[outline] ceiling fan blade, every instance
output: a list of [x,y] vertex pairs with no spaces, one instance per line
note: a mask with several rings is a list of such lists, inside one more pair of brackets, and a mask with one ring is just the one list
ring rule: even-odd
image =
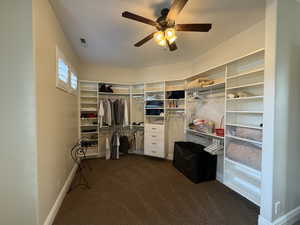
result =
[[168,40],[167,43],[170,51],[174,51],[178,49],[178,48],[175,42],[174,41],[171,45]]
[[174,21],[175,21],[175,20],[177,16],[182,10],[188,1],[189,0],[174,0],[173,4],[172,4],[168,14],[167,16],[167,20]]
[[184,31],[201,32],[209,32],[212,27],[212,24],[176,24],[175,29],[178,31]]
[[140,47],[141,46],[152,39],[154,36],[155,32],[151,34],[146,37],[140,41],[135,44],[134,46],[136,47]]
[[138,15],[131,13],[127,11],[126,11],[122,13],[122,16],[126,18],[130,19],[146,24],[153,26],[158,27],[158,23],[154,21]]

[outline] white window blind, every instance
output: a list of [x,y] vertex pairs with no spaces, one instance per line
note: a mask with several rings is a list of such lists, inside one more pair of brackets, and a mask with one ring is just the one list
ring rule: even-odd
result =
[[75,73],[71,72],[71,76],[70,83],[71,87],[73,90],[77,90],[78,81],[77,77]]
[[69,68],[67,64],[66,64],[62,58],[59,58],[58,63],[58,76],[59,80],[60,80],[67,84],[69,80]]

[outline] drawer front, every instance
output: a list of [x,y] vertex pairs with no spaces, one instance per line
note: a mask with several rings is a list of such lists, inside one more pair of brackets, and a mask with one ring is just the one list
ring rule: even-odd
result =
[[151,146],[146,146],[145,149],[145,155],[156,157],[163,158],[165,158],[165,153],[163,149],[153,148],[149,147]]
[[164,141],[164,136],[165,135],[161,134],[153,133],[155,134],[151,133],[145,133],[145,140],[151,142],[159,142],[163,143]]
[[145,132],[150,134],[163,133],[164,133],[164,126],[160,125],[146,125],[145,128]]
[[164,149],[164,141],[160,140],[159,141],[146,139],[145,142],[145,146],[148,146],[149,148]]

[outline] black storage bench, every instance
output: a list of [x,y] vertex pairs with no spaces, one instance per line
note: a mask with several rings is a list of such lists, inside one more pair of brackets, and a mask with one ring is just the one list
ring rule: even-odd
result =
[[204,146],[190,142],[176,142],[174,148],[174,153],[173,166],[177,169],[182,173],[194,183],[198,183],[206,181],[214,180],[216,179],[217,161],[217,156],[212,155],[204,150]]

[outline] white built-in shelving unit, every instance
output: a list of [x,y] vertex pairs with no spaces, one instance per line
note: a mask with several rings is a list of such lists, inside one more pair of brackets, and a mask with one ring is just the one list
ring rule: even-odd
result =
[[80,114],[79,121],[80,126],[79,131],[79,135],[80,139],[85,141],[90,142],[91,146],[87,148],[86,157],[98,157],[99,153],[98,134],[99,136],[97,111],[98,107],[98,84],[95,82],[90,82],[88,81],[86,82],[83,81],[79,83],[79,110]]
[[[171,149],[173,148],[174,140],[168,140],[172,133],[167,126],[171,115],[175,114],[182,115],[184,125],[182,129],[185,135],[185,140],[208,145],[214,140],[218,140],[224,147],[224,153],[218,156],[218,171],[223,179],[218,179],[232,189],[259,206],[260,205],[261,167],[262,140],[264,108],[264,50],[262,49],[247,55],[181,80],[162,81],[132,84],[120,84],[110,83],[114,91],[113,93],[99,92],[99,85],[107,82],[98,82],[80,81],[80,105],[80,114],[97,112],[100,99],[106,97],[121,97],[128,98],[130,106],[130,124],[129,129],[140,129],[145,132],[145,140],[144,149],[138,149],[132,153],[172,159]],[[80,138],[94,135],[89,139],[98,145],[88,155],[97,157],[101,155],[99,134],[111,129],[107,127],[98,128],[99,121],[97,117],[80,120]],[[225,138],[213,133],[201,132],[190,128],[189,124],[196,118],[201,118],[215,121],[216,128],[223,127],[225,131]],[[190,84],[199,78],[206,78],[217,81],[213,84],[203,87],[194,87]],[[184,91],[186,95],[182,99],[173,99],[168,96],[171,91]],[[148,107],[151,101],[162,102],[158,107]],[[96,131],[88,133],[81,132],[87,129],[96,127]],[[150,109],[159,110],[159,114],[149,114]],[[219,122],[224,115],[224,126]]]
[[[262,139],[259,137],[262,136],[262,126],[264,111],[264,50],[260,50],[227,64],[226,83],[226,119],[225,123],[226,127],[224,177],[224,184],[241,194],[248,199],[258,205],[260,205],[261,170]],[[235,95],[235,98],[228,98],[232,95]]]

